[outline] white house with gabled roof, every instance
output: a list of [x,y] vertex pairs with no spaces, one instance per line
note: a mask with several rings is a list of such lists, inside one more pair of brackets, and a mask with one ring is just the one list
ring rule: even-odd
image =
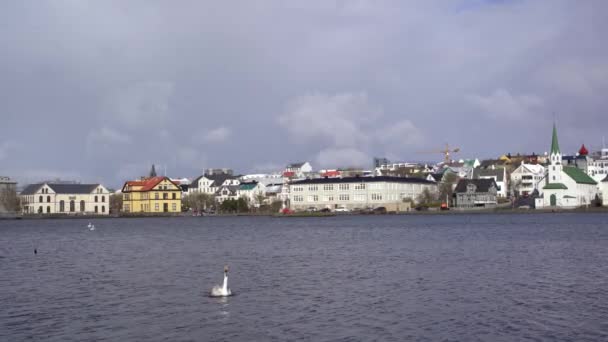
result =
[[22,209],[24,214],[66,214],[75,215],[80,214],[109,215],[109,199],[110,193],[102,184],[84,184],[62,183],[40,183],[28,185],[19,195],[22,202]]

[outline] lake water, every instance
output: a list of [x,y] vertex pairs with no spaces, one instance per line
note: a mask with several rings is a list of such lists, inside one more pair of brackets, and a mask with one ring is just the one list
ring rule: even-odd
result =
[[[40,220],[0,221],[0,341],[283,341],[287,340],[326,341],[608,341],[608,214],[556,214],[490,215],[460,215],[349,216],[318,218],[212,217],[124,219],[95,219],[96,231],[89,231],[85,220]],[[221,299],[206,296],[211,286],[221,283],[224,264],[230,265],[229,284],[235,296]]]

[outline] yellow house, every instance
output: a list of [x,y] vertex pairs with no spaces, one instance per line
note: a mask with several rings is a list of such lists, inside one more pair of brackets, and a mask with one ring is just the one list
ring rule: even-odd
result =
[[181,212],[181,197],[182,191],[178,184],[165,177],[152,177],[136,181],[127,181],[122,188],[123,198],[123,205],[122,209],[124,213],[177,213]]

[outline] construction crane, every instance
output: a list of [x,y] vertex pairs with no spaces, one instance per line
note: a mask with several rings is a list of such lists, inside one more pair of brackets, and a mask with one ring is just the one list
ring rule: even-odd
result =
[[449,144],[447,143],[446,142],[445,147],[445,148],[440,150],[428,151],[419,152],[417,153],[433,154],[440,153],[444,155],[444,162],[449,164],[450,160],[450,153],[456,153],[460,151],[460,148],[450,148]]

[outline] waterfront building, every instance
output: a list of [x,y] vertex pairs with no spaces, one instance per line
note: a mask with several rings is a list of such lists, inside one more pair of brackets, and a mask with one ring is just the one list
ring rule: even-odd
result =
[[203,193],[211,195],[215,195],[222,186],[238,186],[240,183],[239,178],[233,175],[232,170],[228,169],[207,169],[204,174],[194,179],[189,186],[188,193]]
[[485,169],[477,168],[473,170],[473,179],[492,179],[495,181],[497,188],[497,196],[499,197],[506,198],[508,194],[508,180],[507,173],[505,168],[493,168]]
[[354,177],[309,179],[294,181],[289,184],[289,207],[293,210],[306,210],[310,208],[321,209],[327,208],[333,210],[340,208],[344,208],[348,210],[363,209],[372,209],[383,207],[388,211],[404,211],[409,209],[411,201],[416,199],[425,189],[433,193],[437,192],[437,184],[424,179],[382,176],[375,177]]
[[252,182],[242,183],[239,184],[237,192],[237,198],[245,198],[253,207],[258,207],[264,203],[260,203],[260,196],[265,196],[265,190],[266,186],[262,183],[253,181]]
[[483,179],[460,179],[454,191],[456,200],[456,208],[491,208],[497,206],[497,199],[498,187],[493,178],[485,178]]
[[603,180],[600,185],[601,197],[602,202],[603,206],[608,206],[608,176],[606,176]]
[[146,178],[134,181],[126,181],[121,191],[123,195],[123,206],[122,211],[125,213],[177,213],[181,212],[181,204],[182,192],[180,186],[167,177],[161,176]]
[[217,190],[214,195],[215,199],[216,202],[220,204],[225,201],[229,199],[236,200],[238,199],[238,195],[239,185],[221,185],[221,186],[217,188]]
[[553,128],[551,149],[549,163],[545,177],[541,184],[543,184],[540,198],[536,199],[536,208],[549,207],[572,208],[585,205],[589,205],[595,198],[598,192],[597,186],[597,182],[581,169],[573,166],[564,166],[562,160],[562,155],[559,147],[557,131],[554,123]]
[[531,195],[535,190],[539,190],[539,184],[544,180],[545,174],[545,167],[538,164],[527,164],[522,161],[522,164],[515,169],[511,174],[511,182],[513,190],[518,197],[519,195],[526,196]]
[[107,188],[100,184],[88,184],[56,183],[44,182],[46,183],[31,184],[25,187],[19,195],[22,203],[22,210],[24,214],[44,214],[95,215],[107,215],[109,212],[109,197],[110,193]]

